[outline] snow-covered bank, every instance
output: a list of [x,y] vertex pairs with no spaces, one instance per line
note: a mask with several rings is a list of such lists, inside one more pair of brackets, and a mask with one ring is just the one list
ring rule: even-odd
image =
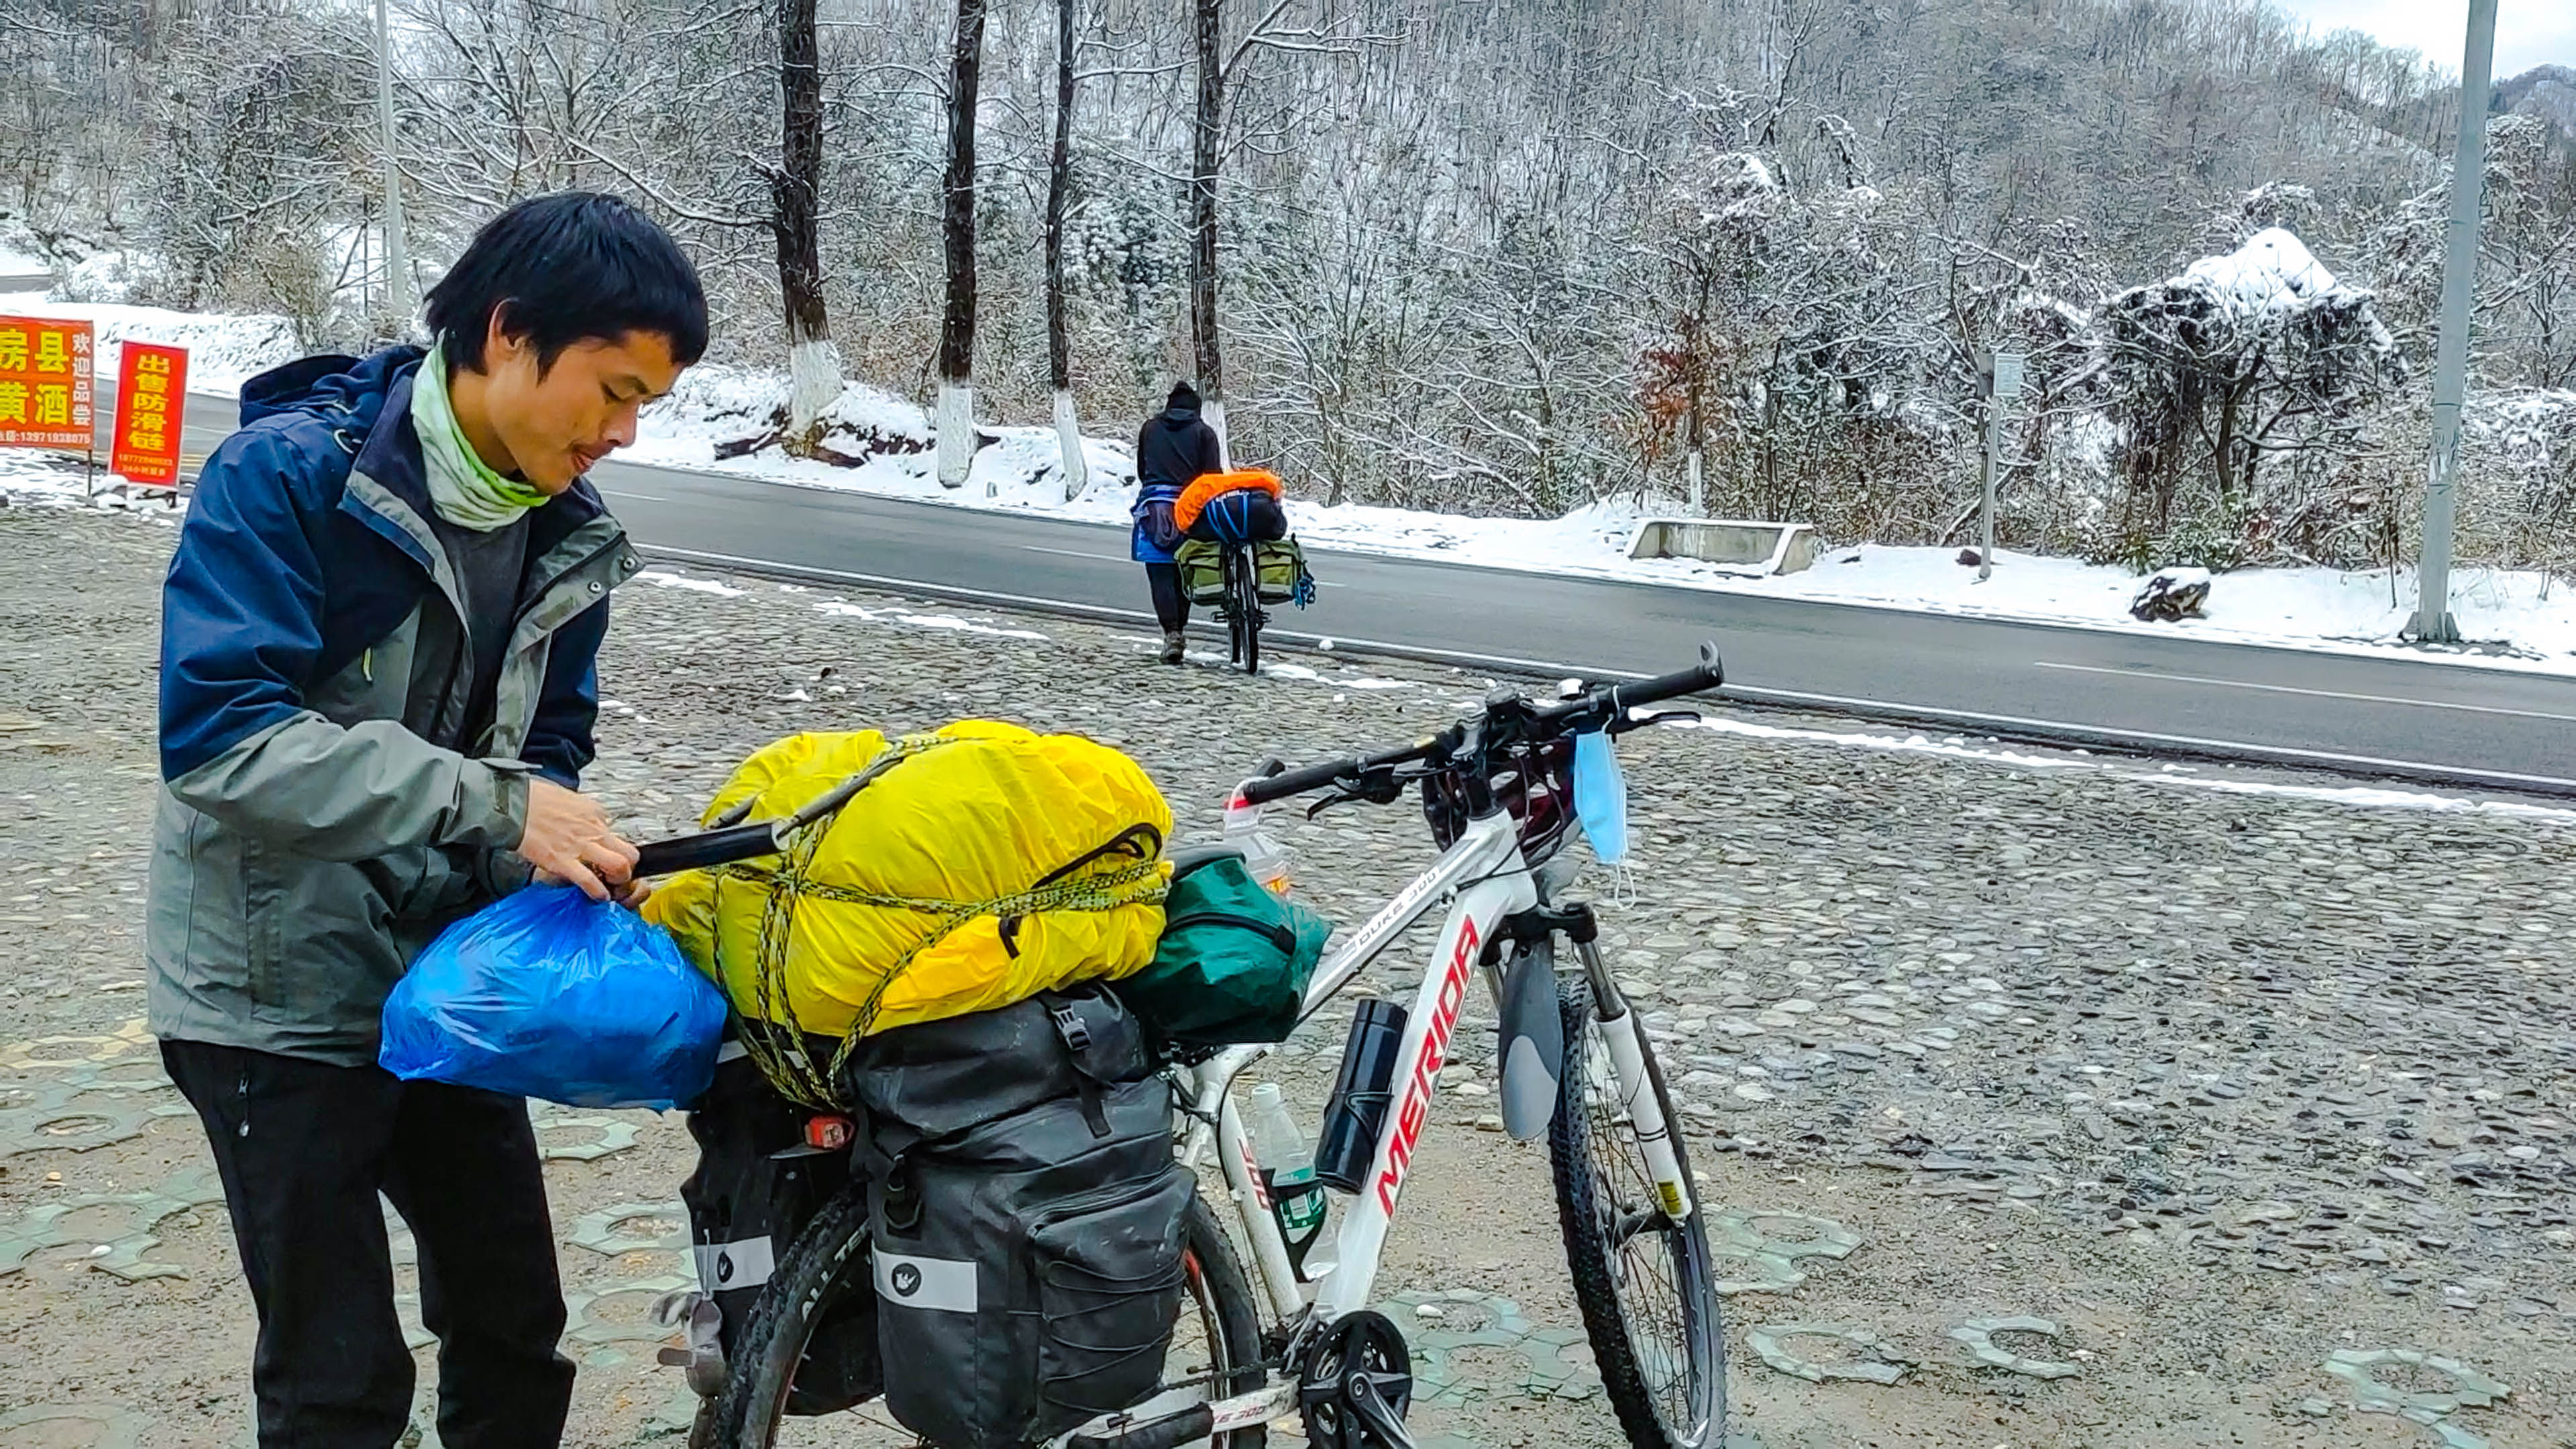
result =
[[[2138,624],[2125,612],[2140,580],[2122,569],[2004,551],[1984,584],[1947,549],[1867,545],[1827,550],[1808,572],[1750,580],[1689,561],[1628,558],[1639,519],[1672,508],[1624,500],[1591,506],[1557,520],[1482,518],[1353,505],[1334,508],[1292,500],[1293,526],[1310,547],[1543,573],[2234,642],[2576,673],[2576,587],[2529,571],[2463,569],[2455,573],[2454,615],[2478,649],[2417,651],[2397,639],[2415,607],[2413,574],[2312,569],[2246,569],[2218,577],[2204,617],[2175,625]],[[973,509],[994,509],[1113,525],[1126,522],[1135,473],[1132,446],[1115,438],[1085,437],[1088,487],[1068,501],[1058,435],[1052,426],[989,427],[965,486],[948,490],[937,483],[930,420],[922,406],[866,384],[851,384],[825,413],[825,446],[863,461],[857,466],[783,457],[774,446],[741,458],[718,458],[719,449],[767,433],[788,392],[786,373],[709,364],[690,370],[673,396],[646,411],[641,438],[622,458]],[[0,298],[0,310],[86,317],[98,324],[100,372],[112,376],[120,337],[190,346],[193,391],[231,392],[245,377],[298,355],[292,329],[282,318],[194,315],[134,306],[58,303],[20,296]],[[17,473],[0,485],[52,492],[60,476]],[[1091,419],[1092,430],[1124,433],[1129,420]]]
[[250,377],[302,355],[293,324],[283,316],[202,314],[126,304],[56,302],[37,294],[0,294],[0,314],[91,321],[95,335],[94,367],[99,376],[112,381],[117,374],[122,340],[182,346],[189,350],[188,388],[194,392],[233,394]]
[[[2126,613],[2141,579],[2117,567],[2000,551],[1993,578],[1981,584],[1951,549],[1868,545],[1827,550],[1808,572],[1752,580],[1691,561],[1629,559],[1639,520],[1673,508],[1624,500],[1593,505],[1557,520],[1482,518],[1353,505],[1336,507],[1291,500],[1292,524],[1310,547],[1567,575],[2254,644],[2367,653],[2576,673],[2576,586],[2528,571],[2465,569],[2455,572],[2452,610],[2465,635],[2486,647],[2460,651],[2417,651],[2398,640],[2416,604],[2412,572],[2248,568],[2217,577],[2205,617],[2174,625],[2138,623]],[[870,437],[887,445],[857,468],[783,457],[774,449],[726,461],[715,457],[718,446],[766,430],[765,414],[784,396],[784,375],[713,367],[685,378],[678,395],[649,411],[631,459],[976,509],[996,509],[1101,523],[1125,523],[1134,479],[1132,447],[1095,436],[1084,439],[1090,487],[1068,502],[1055,432],[1040,426],[991,428],[966,487],[946,490],[935,481],[929,420],[921,408],[880,390],[853,383],[829,415],[836,427],[827,441],[849,448]]]

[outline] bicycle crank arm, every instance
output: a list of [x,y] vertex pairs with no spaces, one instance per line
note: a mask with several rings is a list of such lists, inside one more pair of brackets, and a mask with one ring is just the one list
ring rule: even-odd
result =
[[1373,1378],[1363,1373],[1352,1377],[1349,1385],[1350,1409],[1361,1425],[1376,1442],[1374,1449],[1414,1449],[1414,1443],[1401,1418],[1378,1390]]

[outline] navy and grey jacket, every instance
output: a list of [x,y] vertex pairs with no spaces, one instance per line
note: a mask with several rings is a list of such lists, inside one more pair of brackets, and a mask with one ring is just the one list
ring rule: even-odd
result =
[[511,634],[486,721],[468,721],[474,671],[454,567],[438,538],[408,401],[421,350],[397,347],[366,358],[314,357],[254,378],[242,391],[242,425],[205,464],[165,585],[160,686],[161,793],[147,906],[150,1027],[156,1034],[348,1064],[374,1061],[382,1002],[413,956],[445,923],[525,881],[529,867],[513,853],[524,831],[530,771],[572,788],[593,755],[597,653],[606,630],[606,593],[640,567],[620,527],[585,483],[533,510]]

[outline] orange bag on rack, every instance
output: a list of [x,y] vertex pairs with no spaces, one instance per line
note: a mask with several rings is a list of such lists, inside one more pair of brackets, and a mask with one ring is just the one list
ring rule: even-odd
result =
[[1276,475],[1261,469],[1240,469],[1203,475],[1188,485],[1174,506],[1174,523],[1184,534],[1191,530],[1212,500],[1227,493],[1246,490],[1262,491],[1284,502],[1283,487]]

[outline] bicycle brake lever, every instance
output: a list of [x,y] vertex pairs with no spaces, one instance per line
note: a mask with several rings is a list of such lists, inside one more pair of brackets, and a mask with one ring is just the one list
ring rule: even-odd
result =
[[1327,810],[1342,805],[1353,803],[1365,803],[1364,797],[1358,794],[1346,791],[1337,791],[1336,793],[1317,801],[1306,809],[1305,816],[1310,821],[1318,817]]
[[1700,723],[1704,717],[1697,711],[1682,710],[1658,712],[1641,718],[1631,717],[1606,726],[1607,732],[1615,735],[1653,726],[1671,723]]

